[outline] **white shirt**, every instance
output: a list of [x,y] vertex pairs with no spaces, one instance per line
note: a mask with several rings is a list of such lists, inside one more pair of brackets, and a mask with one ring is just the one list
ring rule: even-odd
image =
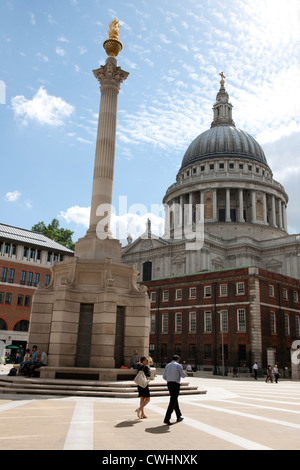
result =
[[186,377],[186,375],[181,365],[176,361],[172,361],[165,367],[163,375],[163,379],[167,381],[168,382],[175,382],[180,383],[181,377]]

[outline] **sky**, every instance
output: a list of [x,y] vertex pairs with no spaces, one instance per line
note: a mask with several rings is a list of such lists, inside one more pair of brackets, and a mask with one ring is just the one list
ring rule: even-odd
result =
[[237,127],[251,134],[263,148],[274,178],[283,185],[289,197],[287,212],[289,234],[300,233],[300,94],[300,0],[279,1],[275,0],[128,0],[105,1],[101,0],[0,0],[0,105],[1,147],[0,222],[28,229],[41,220],[47,224],[57,217],[61,226],[74,231],[73,242],[85,235],[88,226],[100,97],[99,84],[91,71],[104,65],[107,57],[103,47],[110,21],[116,17],[121,25],[119,38],[124,46],[118,57],[118,65],[129,74],[118,95],[117,130],[113,198],[116,220],[123,220],[123,228],[115,235],[123,241],[129,232],[134,238],[144,232],[147,217],[151,218],[153,233],[162,234],[162,201],[168,187],[174,183],[185,152],[192,140],[209,128],[213,118],[212,109],[220,84],[219,72],[223,71],[226,77],[225,86],[233,106],[233,118]]

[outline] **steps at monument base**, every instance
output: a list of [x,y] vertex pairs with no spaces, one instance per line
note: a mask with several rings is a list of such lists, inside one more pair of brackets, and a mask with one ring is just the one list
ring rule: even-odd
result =
[[[133,383],[108,382],[92,381],[86,381],[83,385],[83,381],[56,379],[46,379],[15,377],[6,376],[0,378],[0,394],[28,394],[43,395],[101,397],[124,398],[134,398],[138,397],[137,386]],[[169,396],[169,392],[165,383],[149,383],[151,396]],[[181,385],[180,395],[202,394],[207,391],[199,390],[197,386],[192,386],[184,381]]]

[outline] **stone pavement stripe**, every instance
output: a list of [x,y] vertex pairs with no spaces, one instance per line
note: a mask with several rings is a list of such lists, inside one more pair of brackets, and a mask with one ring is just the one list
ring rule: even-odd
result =
[[5,405],[0,405],[0,412],[2,412],[10,410],[20,406],[23,406],[33,402],[35,400],[22,400],[20,401],[14,401],[9,403],[3,404]]
[[[232,410],[227,409],[219,407],[192,402],[187,402],[187,401],[184,403],[188,403],[192,405],[209,409],[220,412],[229,413],[227,414],[232,414],[244,417],[272,423],[289,427],[294,427],[292,428],[300,429],[300,425],[293,423],[288,422],[274,419],[270,418],[267,418],[256,415],[251,414]],[[243,405],[242,402],[241,405]]]
[[65,441],[63,450],[94,450],[94,403],[88,400],[84,401],[80,400],[76,402],[76,403],[72,418],[66,439]]
[[[269,403],[287,404],[289,405],[296,406],[300,406],[300,403],[293,403],[279,400],[275,400],[270,397],[269,399],[263,398],[255,398],[251,396],[243,396],[242,399],[248,399],[258,401],[266,401]],[[298,399],[299,401],[299,398]]]
[[239,405],[257,408],[263,409],[276,410],[274,411],[285,412],[295,414],[300,414],[300,411],[293,410],[284,408],[274,407],[262,405],[247,403],[230,400],[226,400],[226,403],[236,404]]
[[[209,434],[213,436],[231,443],[247,450],[273,450],[273,449],[250,440],[243,438],[239,436],[220,429],[193,419],[191,418],[184,417],[183,424],[190,426],[205,433]],[[146,407],[164,416],[166,412],[166,410],[155,405],[149,404]],[[195,403],[193,402],[189,404],[195,405]]]

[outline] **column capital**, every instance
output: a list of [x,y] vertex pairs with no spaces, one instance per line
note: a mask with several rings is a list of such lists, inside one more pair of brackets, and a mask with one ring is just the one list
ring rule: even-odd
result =
[[121,67],[117,66],[117,61],[113,58],[108,58],[105,65],[103,65],[98,69],[92,71],[95,77],[99,82],[101,87],[110,87],[115,88],[118,92],[121,84],[128,78],[129,73],[121,69]]

